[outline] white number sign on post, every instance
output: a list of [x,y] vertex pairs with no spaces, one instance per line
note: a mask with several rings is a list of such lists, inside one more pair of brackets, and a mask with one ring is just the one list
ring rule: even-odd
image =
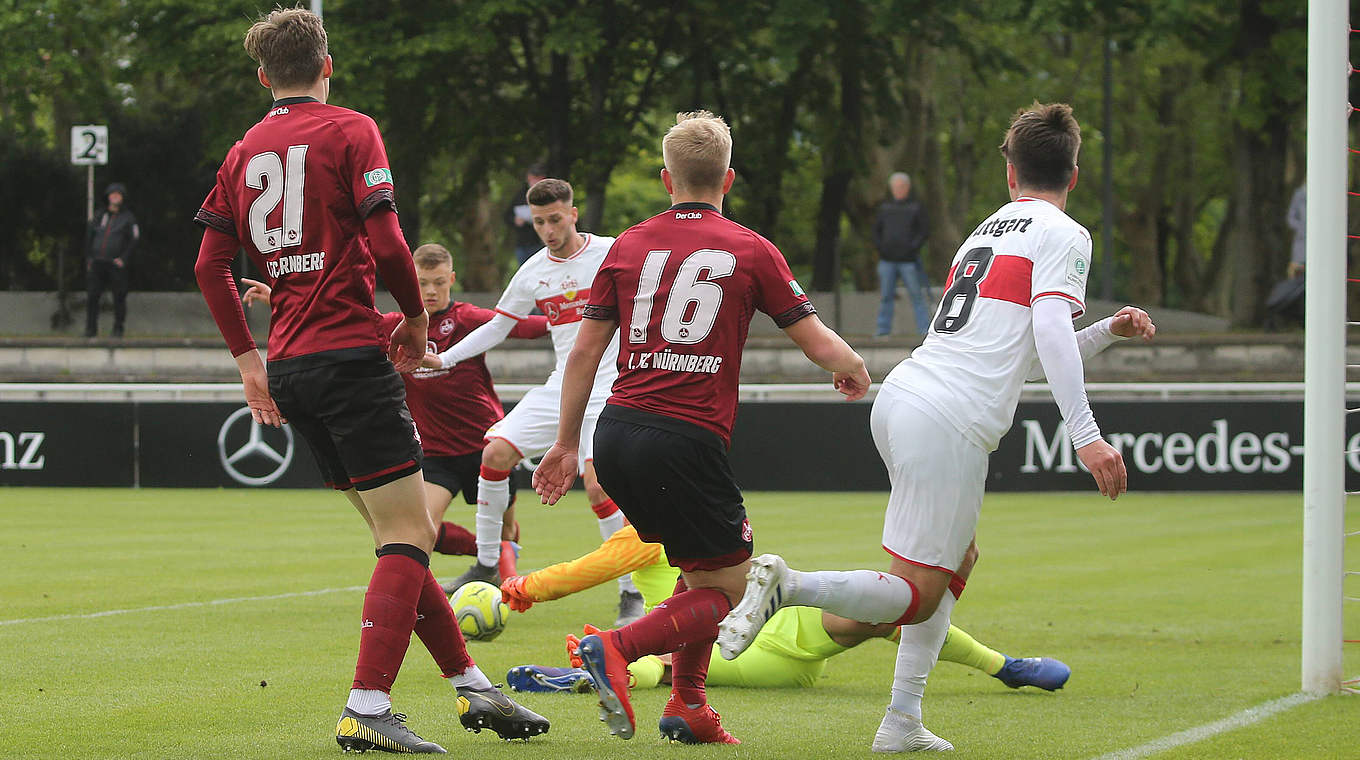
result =
[[71,162],[76,165],[107,165],[109,149],[108,142],[108,125],[78,125],[71,128]]
[[93,219],[94,180],[94,165],[107,165],[109,150],[107,125],[76,125],[71,128],[71,162],[75,165],[87,165],[87,219]]

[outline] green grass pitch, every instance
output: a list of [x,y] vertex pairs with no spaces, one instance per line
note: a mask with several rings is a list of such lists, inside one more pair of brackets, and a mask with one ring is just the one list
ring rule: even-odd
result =
[[[0,756],[12,758],[334,758],[340,753],[331,733],[352,676],[361,597],[363,587],[374,562],[362,522],[339,496],[323,491],[20,489],[0,489],[0,557]],[[1073,678],[1060,693],[1006,689],[992,678],[948,662],[936,668],[927,691],[926,724],[959,747],[959,758],[1087,758],[1143,744],[1298,691],[1299,683],[1301,507],[1298,494],[1129,494],[1112,505],[1093,492],[1080,494],[990,495],[978,534],[982,557],[953,622],[1006,654],[1056,656],[1073,666]],[[635,692],[639,732],[629,743],[607,736],[589,696],[525,694],[523,701],[552,720],[551,733],[525,744],[462,732],[457,722],[453,694],[415,639],[393,694],[415,730],[465,758],[574,758],[659,757],[789,758],[870,757],[869,742],[888,698],[895,647],[875,640],[832,660],[821,683],[809,690],[713,690],[709,696],[742,746],[694,748],[664,745],[654,730],[666,691]],[[750,493],[747,497],[759,551],[778,551],[797,567],[885,567],[879,544],[883,495]],[[1259,723],[1159,755],[1179,758],[1360,758],[1360,697],[1335,697],[1303,705]],[[611,585],[517,614],[496,642],[470,644],[474,657],[494,681],[518,663],[563,664],[562,634],[613,620],[616,591]],[[599,543],[595,520],[577,491],[553,509],[522,501],[523,571],[573,556]],[[434,557],[435,574],[446,578],[464,570],[467,558]],[[1360,603],[1346,610],[1346,634],[1360,639]],[[1348,645],[1346,673],[1360,675],[1360,645]],[[456,504],[450,518],[470,525],[472,508]],[[1360,529],[1354,509],[1347,529]]]

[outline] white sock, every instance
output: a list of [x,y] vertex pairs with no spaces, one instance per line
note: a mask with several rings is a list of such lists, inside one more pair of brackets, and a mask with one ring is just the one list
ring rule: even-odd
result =
[[492,689],[493,685],[480,669],[474,664],[461,673],[452,676],[447,679],[454,688],[465,687],[479,690]]
[[491,481],[479,476],[478,481],[476,527],[477,558],[479,563],[485,566],[495,567],[499,561],[503,516],[509,504],[509,479]]
[[948,632],[950,616],[956,600],[952,593],[946,591],[932,616],[921,623],[902,627],[891,695],[890,707],[919,718],[923,718],[921,705],[928,674],[937,662],[938,654]]
[[783,586],[784,606],[798,605],[816,607],[843,617],[867,623],[884,623],[897,621],[912,604],[915,594],[911,585],[904,579],[891,574],[868,570],[802,572],[790,569],[786,574]]
[[624,516],[621,510],[617,510],[605,518],[598,518],[598,525],[602,539],[607,540],[616,532],[624,527],[626,523]]
[[640,594],[640,593],[633,581],[631,574],[621,576],[618,580],[618,586],[621,592]]
[[391,709],[391,703],[389,694],[380,690],[358,689],[351,689],[347,702],[347,707],[357,713],[367,716],[378,716]]

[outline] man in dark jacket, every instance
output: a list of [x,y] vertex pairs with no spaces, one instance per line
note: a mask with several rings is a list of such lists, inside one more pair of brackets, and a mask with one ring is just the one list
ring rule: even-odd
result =
[[928,237],[928,217],[924,206],[914,198],[909,197],[911,184],[909,176],[901,171],[892,175],[889,182],[891,197],[885,200],[878,209],[873,230],[873,239],[880,256],[878,271],[880,282],[881,303],[877,319],[876,337],[888,336],[892,330],[896,285],[899,277],[905,284],[912,302],[917,330],[924,336],[929,326],[930,314],[924,290],[928,284],[919,257],[919,250]]
[[527,168],[525,185],[521,187],[505,211],[505,220],[511,231],[517,268],[543,247],[533,224],[526,197],[528,189],[546,177],[546,168],[540,164],[535,164]]
[[124,330],[129,266],[139,240],[139,228],[133,214],[125,208],[126,186],[116,182],[106,187],[107,210],[89,221],[86,245],[87,283],[87,318],[85,336],[90,337],[96,336],[100,301],[104,288],[109,287],[112,291],[114,306],[113,337],[122,337]]

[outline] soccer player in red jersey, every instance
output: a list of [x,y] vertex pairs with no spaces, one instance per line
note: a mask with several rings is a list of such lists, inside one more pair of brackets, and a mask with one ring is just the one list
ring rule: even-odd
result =
[[[337,743],[347,749],[443,753],[441,746],[418,737],[392,709],[389,694],[414,630],[458,693],[460,720],[467,728],[491,727],[507,739],[546,732],[548,721],[508,700],[472,662],[444,594],[427,567],[436,532],[423,500],[420,447],[397,370],[413,370],[425,354],[427,323],[412,262],[396,218],[394,190],[382,141],[374,121],[360,113],[326,104],[332,67],[321,18],[302,9],[278,9],[251,26],[244,47],[259,64],[258,79],[275,97],[271,110],[228,151],[213,188],[194,219],[206,228],[195,270],[203,294],[241,372],[247,402],[257,424],[291,424],[305,437],[330,485],[343,492],[369,525],[379,556],[364,600],[358,661],[350,695],[337,726]],[[273,287],[267,372],[248,331],[229,265],[242,246]],[[376,268],[404,312],[385,357],[381,318],[372,305]]]
[[[443,518],[455,494],[462,493],[465,503],[475,505],[485,431],[505,416],[483,355],[479,354],[447,369],[421,370],[402,375],[406,388],[406,400],[420,437],[423,458],[422,470],[426,505],[438,528],[434,551],[444,554],[469,556],[478,554],[473,532]],[[495,311],[452,300],[451,288],[456,278],[450,253],[442,244],[422,244],[413,253],[422,301],[430,320],[426,351],[434,354],[456,344],[471,331],[495,318]],[[515,551],[519,528],[514,518],[512,481],[511,501],[502,535],[504,546],[500,556],[502,578],[515,575]],[[531,316],[516,323],[508,337],[531,340],[548,334],[547,317]],[[262,282],[242,277],[248,288],[241,299],[246,305],[269,304],[272,289]],[[404,317],[400,312],[383,314],[382,334],[390,334]]]
[[[402,377],[406,381],[407,401],[421,437],[424,460],[423,472],[427,506],[439,529],[434,551],[452,555],[475,556],[478,552],[474,533],[442,518],[455,495],[461,493],[466,504],[476,505],[485,431],[505,416],[483,353],[446,369],[419,369]],[[496,311],[452,300],[450,290],[455,280],[450,252],[439,244],[424,244],[413,253],[425,308],[430,317],[426,354],[448,350],[475,329],[495,319]],[[506,543],[518,541],[518,525],[514,518],[515,487],[510,482],[510,503],[503,523],[500,571],[503,578],[515,575],[515,547]],[[531,340],[548,334],[549,320],[542,316],[530,316],[515,323],[508,337]],[[400,315],[388,314],[383,317],[394,325]]]
[[742,596],[753,536],[726,454],[736,410],[740,365],[749,323],[756,309],[768,314],[816,364],[833,373],[833,385],[852,401],[865,395],[871,382],[862,359],[837,335],[822,324],[778,249],[763,237],[723,217],[720,206],[736,175],[729,167],[732,141],[726,123],[707,112],[681,114],[662,142],[665,167],[660,176],[673,202],[672,208],[627,230],[617,239],[599,270],[578,338],[567,363],[557,441],[536,470],[534,485],[547,504],[557,501],[575,481],[579,432],[596,366],[619,327],[618,378],[597,426],[594,442],[597,477],[645,541],[661,543],[682,576],[675,594],[637,622],[581,639],[580,653],[598,688],[602,715],[612,733],[630,739],[635,728],[628,692],[627,663],[649,654],[673,653],[672,693],[659,722],[663,736],[689,743],[736,743],[706,700],[704,681],[718,622]]

